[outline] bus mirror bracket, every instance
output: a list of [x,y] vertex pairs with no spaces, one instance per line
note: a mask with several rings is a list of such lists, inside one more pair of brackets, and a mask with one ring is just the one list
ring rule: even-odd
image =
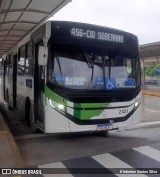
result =
[[46,66],[47,64],[48,52],[48,48],[45,46],[40,46],[38,52],[38,64],[42,66]]

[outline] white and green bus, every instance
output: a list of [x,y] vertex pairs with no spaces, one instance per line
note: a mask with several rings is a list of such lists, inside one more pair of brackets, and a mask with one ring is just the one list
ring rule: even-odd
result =
[[140,122],[141,116],[141,90],[140,65],[138,39],[135,35],[123,31],[105,27],[88,24],[74,22],[54,21],[48,21],[38,29],[21,41],[7,53],[3,57],[3,66],[2,89],[4,98],[10,107],[16,109],[20,116],[25,118],[27,124],[34,129],[39,129],[47,133],[71,132],[94,131],[106,131],[116,129],[125,126],[131,126]]

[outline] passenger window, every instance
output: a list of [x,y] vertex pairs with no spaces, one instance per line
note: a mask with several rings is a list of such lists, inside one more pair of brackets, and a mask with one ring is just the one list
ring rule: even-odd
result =
[[25,75],[25,52],[26,50],[24,45],[21,49],[20,47],[19,53],[18,66],[18,75]]
[[34,65],[33,61],[33,57],[31,58],[27,58],[26,61],[26,75],[31,76],[33,76],[33,63]]
[[33,68],[34,64],[33,55],[33,44],[31,41],[27,46],[27,51],[26,66],[26,75],[31,76],[33,76]]
[[12,70],[13,71],[12,67],[13,69],[12,60],[12,55],[9,55],[8,58],[8,75],[12,75],[13,74]]

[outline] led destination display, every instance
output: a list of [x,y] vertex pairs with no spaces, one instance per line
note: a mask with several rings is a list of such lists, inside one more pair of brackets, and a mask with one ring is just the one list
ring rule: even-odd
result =
[[106,41],[110,41],[120,43],[124,43],[124,39],[123,35],[114,34],[102,32],[99,32],[91,30],[86,30],[79,28],[72,28],[71,31],[71,35],[77,37],[90,39],[94,39]]

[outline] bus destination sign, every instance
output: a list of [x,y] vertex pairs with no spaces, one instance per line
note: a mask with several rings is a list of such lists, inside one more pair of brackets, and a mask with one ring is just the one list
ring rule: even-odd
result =
[[124,36],[122,35],[107,33],[103,32],[99,32],[91,30],[86,30],[78,28],[72,28],[71,31],[71,35],[77,37],[81,38],[94,39],[106,41],[108,41],[120,43],[124,43]]

